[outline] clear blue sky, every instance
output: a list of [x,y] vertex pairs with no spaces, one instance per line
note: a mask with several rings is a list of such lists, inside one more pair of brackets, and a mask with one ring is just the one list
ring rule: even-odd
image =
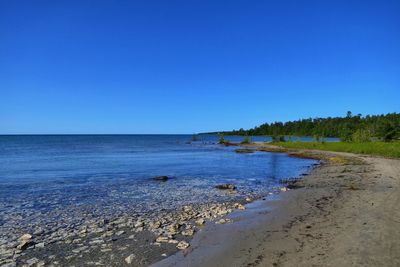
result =
[[375,114],[400,111],[400,1],[214,1],[144,1],[41,1],[1,0],[0,5],[0,133],[188,133],[253,127],[264,122],[283,121],[301,118],[345,115],[349,109],[354,113]]

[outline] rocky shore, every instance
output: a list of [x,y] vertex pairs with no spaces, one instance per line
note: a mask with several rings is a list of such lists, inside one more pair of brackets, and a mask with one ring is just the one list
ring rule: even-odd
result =
[[[144,266],[173,254],[177,251],[187,249],[190,245],[190,241],[194,234],[208,223],[223,224],[231,222],[225,216],[236,210],[245,210],[245,205],[258,197],[254,195],[240,198],[240,202],[221,202],[183,206],[181,210],[142,214],[138,216],[121,216],[112,220],[89,220],[80,226],[66,224],[52,228],[47,226],[35,228],[32,232],[21,233],[21,236],[2,237],[0,246],[1,266],[125,266]],[[236,186],[224,184],[215,186],[228,194],[236,194]],[[288,189],[284,187],[273,189],[269,194],[277,194]]]
[[288,187],[296,190],[283,189],[287,192],[279,200],[259,201],[249,204],[244,212],[230,214],[227,218],[234,218],[236,222],[220,227],[207,226],[191,241],[192,247],[190,253],[178,253],[151,266],[153,267],[206,266],[214,267],[243,266],[390,266],[400,266],[400,234],[399,227],[400,211],[399,207],[400,195],[400,160],[322,151],[296,150],[287,150],[265,144],[254,144],[251,149],[270,150],[288,153],[298,157],[309,157],[321,159],[324,163],[301,180],[289,183]]
[[[226,216],[235,211],[242,211],[246,209],[245,205],[263,197],[267,195],[276,195],[294,188],[295,182],[290,180],[281,181],[281,185],[274,187],[269,187],[267,192],[264,188],[256,188],[249,190],[235,184],[216,184],[207,190],[203,189],[204,197],[201,201],[181,205],[171,209],[174,203],[184,203],[184,199],[194,190],[190,184],[178,185],[180,194],[171,195],[169,190],[164,190],[163,186],[171,185],[171,179],[167,176],[158,176],[141,185],[141,189],[168,201],[160,203],[155,199],[139,202],[130,202],[113,206],[108,203],[100,203],[96,206],[73,206],[76,196],[65,199],[57,199],[57,192],[51,192],[51,198],[40,196],[32,202],[22,197],[9,204],[12,212],[4,214],[1,228],[2,234],[0,238],[0,266],[146,266],[174,254],[179,250],[190,251],[192,237],[207,225],[218,225],[229,224],[233,221]],[[117,190],[110,188],[110,193],[118,200]],[[73,203],[65,208],[59,204],[63,202]],[[53,208],[49,211],[43,208],[45,204]],[[131,194],[125,197],[130,200],[135,195]],[[245,150],[255,151],[253,147]]]

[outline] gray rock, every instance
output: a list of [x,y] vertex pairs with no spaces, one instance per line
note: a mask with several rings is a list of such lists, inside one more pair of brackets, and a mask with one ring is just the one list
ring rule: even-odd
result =
[[152,180],[162,181],[166,181],[170,178],[167,176],[157,176],[152,178],[154,179]]
[[235,190],[236,188],[236,186],[232,184],[220,184],[222,185],[217,185],[216,188],[222,190]]
[[125,262],[129,264],[131,264],[134,260],[136,258],[134,254],[130,254],[129,256],[125,258]]

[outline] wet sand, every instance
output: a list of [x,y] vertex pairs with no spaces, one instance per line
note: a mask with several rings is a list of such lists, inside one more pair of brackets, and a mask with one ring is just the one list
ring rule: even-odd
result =
[[[302,188],[290,190],[278,196],[271,196],[247,205],[246,211],[237,211],[227,216],[234,222],[222,225],[208,224],[196,234],[189,248],[152,265],[153,267],[166,266],[400,266],[400,160],[356,155],[351,154],[316,151],[290,151],[298,156],[321,158],[325,162],[304,178]],[[277,148],[257,146],[259,149],[268,151]]]

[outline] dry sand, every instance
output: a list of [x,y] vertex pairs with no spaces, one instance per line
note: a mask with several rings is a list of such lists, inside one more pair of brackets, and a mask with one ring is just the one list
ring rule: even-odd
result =
[[[197,234],[191,242],[190,249],[180,252],[157,263],[153,266],[311,266],[400,266],[400,160],[364,156],[342,153],[307,151],[315,156],[333,160],[327,161],[304,178],[304,188],[287,191],[279,195],[279,200],[272,196],[262,200],[249,204],[244,212],[235,212],[229,216],[235,222],[223,225],[209,224]],[[348,159],[344,162],[339,159],[344,156]],[[360,164],[359,158],[365,163]]]

